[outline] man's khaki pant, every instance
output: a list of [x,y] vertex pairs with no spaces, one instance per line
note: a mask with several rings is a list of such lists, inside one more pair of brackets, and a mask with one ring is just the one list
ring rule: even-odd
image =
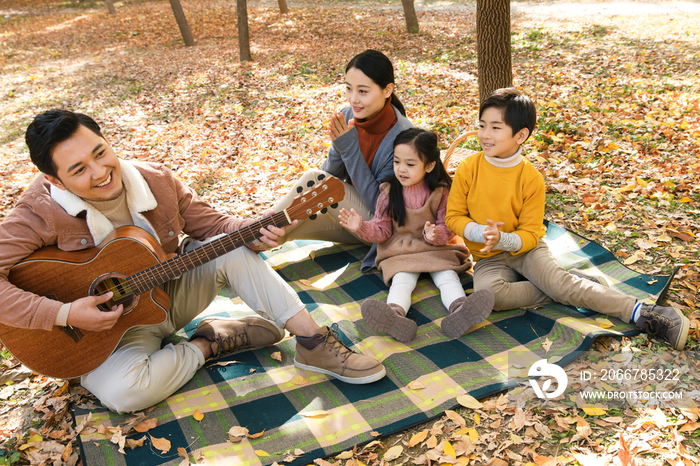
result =
[[492,257],[479,260],[474,267],[474,290],[488,289],[493,292],[495,299],[494,310],[505,310],[533,306],[553,301],[577,307],[582,307],[629,322],[636,299],[611,288],[572,275],[559,265],[544,241],[540,240],[535,248],[525,253],[513,255],[507,251]]
[[[160,325],[133,328],[127,332],[112,355],[95,370],[81,378],[82,385],[91,392],[108,408],[118,413],[135,412],[149,407],[165,399],[190,380],[205,361],[202,353],[196,346],[186,341],[161,347],[162,340],[182,328],[208,307],[223,287],[228,284],[252,310],[276,325],[283,335],[286,321],[304,309],[304,305],[290,286],[258,255],[244,246],[190,271],[178,278],[165,283],[163,287],[172,300],[166,321]],[[192,250],[204,243],[195,241],[187,249]]]

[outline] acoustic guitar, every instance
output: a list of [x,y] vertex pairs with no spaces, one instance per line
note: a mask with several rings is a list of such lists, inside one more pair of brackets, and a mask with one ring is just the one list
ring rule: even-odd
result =
[[344,196],[344,185],[339,179],[330,176],[296,197],[288,208],[188,252],[168,258],[154,237],[141,228],[129,226],[116,229],[98,246],[85,250],[70,252],[61,251],[55,246],[41,248],[11,268],[8,281],[21,289],[65,303],[72,302],[80,298],[113,292],[113,298],[99,307],[104,311],[110,311],[113,305],[123,305],[124,311],[114,326],[108,331],[92,332],[69,326],[55,327],[50,331],[12,327],[0,324],[0,340],[13,356],[35,372],[49,377],[69,379],[85,375],[99,366],[109,357],[128,330],[137,326],[156,325],[165,321],[170,304],[169,296],[158,286],[197,267],[261,237],[260,229],[272,225],[283,227],[295,220],[303,220],[336,205]]

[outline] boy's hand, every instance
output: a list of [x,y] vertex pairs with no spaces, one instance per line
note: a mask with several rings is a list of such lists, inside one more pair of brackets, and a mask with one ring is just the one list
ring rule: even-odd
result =
[[336,139],[349,131],[354,127],[354,118],[347,123],[346,122],[344,116],[339,112],[333,114],[330,119],[328,128],[330,137],[332,141],[336,140]]
[[436,225],[432,224],[428,221],[425,224],[423,232],[424,237],[430,242],[434,241],[437,234],[437,229]]
[[349,230],[354,233],[359,229],[363,221],[361,216],[353,209],[349,212],[346,209],[342,208],[341,209],[338,217],[341,225]]
[[497,245],[500,240],[500,234],[499,227],[503,226],[505,222],[495,222],[489,219],[487,222],[487,226],[484,232],[484,240],[485,238],[484,247],[479,251],[482,253],[488,253]]

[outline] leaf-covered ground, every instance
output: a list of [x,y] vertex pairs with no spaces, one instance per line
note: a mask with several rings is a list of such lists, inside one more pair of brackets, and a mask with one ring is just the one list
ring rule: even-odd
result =
[[[289,4],[291,12],[282,16],[271,0],[248,4],[253,63],[239,64],[235,7],[231,2],[208,0],[182,2],[198,45],[185,49],[167,1],[117,1],[117,15],[108,15],[105,4],[54,0],[1,0],[0,9],[0,220],[36,173],[29,162],[23,132],[35,114],[55,106],[95,115],[115,150],[126,158],[164,162],[214,206],[236,215],[258,215],[276,201],[306,168],[319,166],[330,144],[325,129],[329,114],[343,106],[343,70],[349,58],[368,47],[384,51],[396,63],[398,93],[415,125],[438,131],[445,147],[460,133],[475,128],[478,101],[474,1],[417,2],[421,33],[406,34],[400,2],[314,0]],[[697,2],[617,3],[520,2],[511,4],[514,84],[537,101],[539,128],[526,146],[528,156],[545,175],[548,189],[546,217],[606,246],[630,267],[649,273],[666,273],[679,268],[667,302],[689,314],[693,324],[688,349],[698,351],[699,221],[700,113],[700,6]],[[450,416],[329,461],[336,464],[439,464],[454,450],[457,464],[600,464],[602,457],[619,464],[696,464],[699,457],[698,407],[666,405],[659,409],[609,407],[604,413],[585,413],[576,403],[518,411],[495,398]],[[75,432],[66,422],[66,400],[82,396],[78,389],[35,375],[27,376],[5,352],[1,381],[16,379],[0,390],[0,457],[25,463],[46,458],[49,465],[78,460],[70,444]],[[612,348],[665,349],[640,337],[598,343]]]

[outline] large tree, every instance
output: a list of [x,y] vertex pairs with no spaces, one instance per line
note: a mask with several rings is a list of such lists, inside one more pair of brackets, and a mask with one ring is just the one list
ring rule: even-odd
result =
[[116,14],[116,10],[112,0],[105,0],[105,2],[108,8],[109,13],[112,14]]
[[288,7],[286,1],[287,0],[278,0],[278,2],[281,14],[285,14],[289,12]]
[[169,0],[178,25],[184,41],[185,46],[194,46],[194,40],[189,26],[185,15],[179,0]]
[[249,30],[248,26],[247,5],[247,0],[237,0],[237,14],[240,60],[242,62],[252,60],[250,49]]
[[404,11],[407,29],[408,33],[419,33],[419,25],[417,17],[414,6],[414,0],[402,0],[403,9]]
[[482,101],[490,95],[496,89],[512,86],[513,80],[512,73],[510,24],[510,0],[477,0],[477,13],[476,17],[479,100]]

